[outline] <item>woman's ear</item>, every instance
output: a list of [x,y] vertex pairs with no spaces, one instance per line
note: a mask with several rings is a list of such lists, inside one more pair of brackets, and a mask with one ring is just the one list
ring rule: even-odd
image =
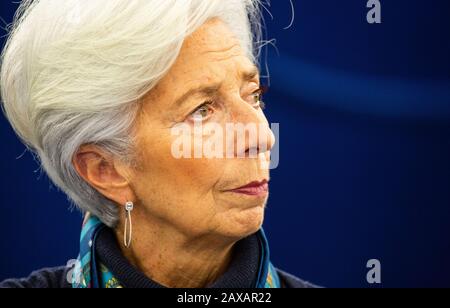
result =
[[135,202],[134,198],[134,194],[131,188],[129,180],[130,177],[125,166],[111,155],[108,154],[96,145],[82,145],[73,158],[72,162],[78,174],[91,186],[107,198],[119,204],[124,204],[129,201]]

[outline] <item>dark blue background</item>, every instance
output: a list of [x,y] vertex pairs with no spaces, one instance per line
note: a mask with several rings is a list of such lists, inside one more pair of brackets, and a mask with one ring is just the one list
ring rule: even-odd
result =
[[[277,39],[278,54],[272,47],[266,50],[271,76],[271,89],[266,98],[269,121],[280,123],[280,166],[272,172],[271,194],[264,228],[270,240],[273,262],[278,266],[315,283],[330,287],[372,287],[366,281],[366,262],[374,257],[382,263],[382,287],[450,286],[450,116],[450,2],[446,0],[382,0],[382,25],[369,25],[366,21],[366,0],[294,0],[296,15],[293,27],[283,30],[290,23],[291,8],[288,0],[272,0],[272,19],[266,14],[268,37]],[[2,116],[0,123],[1,150],[0,280],[7,277],[27,275],[33,269],[64,264],[66,260],[77,256],[80,216],[75,210],[71,212],[66,197],[51,186],[46,176],[41,174],[31,155],[27,152],[19,159],[24,149]],[[1,17],[9,23],[17,4],[1,3]]]

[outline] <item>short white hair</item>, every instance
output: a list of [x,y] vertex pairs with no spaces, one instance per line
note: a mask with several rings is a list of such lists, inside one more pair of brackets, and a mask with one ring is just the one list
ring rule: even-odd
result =
[[54,183],[84,212],[88,211],[111,227],[116,226],[118,219],[118,206],[91,187],[76,171],[71,161],[82,144],[96,144],[109,153],[118,157],[130,157],[132,146],[131,128],[136,116],[140,99],[157,84],[175,62],[185,38],[209,19],[216,17],[226,22],[241,43],[248,56],[256,65],[261,35],[261,12],[257,0],[35,0],[24,0],[21,4],[16,14],[7,43],[2,53],[1,80],[1,93],[4,111],[13,128],[29,149],[37,155],[43,168]]

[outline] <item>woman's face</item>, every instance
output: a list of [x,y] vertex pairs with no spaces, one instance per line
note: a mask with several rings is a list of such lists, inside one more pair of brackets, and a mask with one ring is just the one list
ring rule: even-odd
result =
[[[274,138],[264,114],[258,104],[260,86],[258,72],[226,24],[215,18],[207,22],[192,35],[186,39],[178,59],[166,76],[145,98],[136,125],[136,142],[137,166],[132,172],[130,182],[137,200],[137,204],[146,215],[191,236],[216,233],[226,237],[240,238],[256,232],[262,224],[268,192],[253,194],[234,192],[229,191],[243,186],[251,182],[269,180],[268,168],[261,168],[261,161],[268,161]],[[181,124],[191,128],[199,124],[215,123],[224,128],[227,123],[257,124],[261,140],[265,140],[267,149],[262,149],[258,143],[246,142],[244,150],[257,149],[258,157],[251,157],[213,158],[176,158],[172,153],[172,146],[178,137],[174,135],[172,129]],[[204,143],[212,137],[209,133],[200,134],[200,139]],[[199,87],[203,87],[200,91],[191,91]],[[240,147],[236,146],[235,156]]]

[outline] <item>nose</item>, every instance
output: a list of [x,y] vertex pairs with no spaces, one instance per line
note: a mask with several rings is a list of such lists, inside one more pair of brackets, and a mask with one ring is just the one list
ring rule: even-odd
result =
[[269,155],[270,151],[273,147],[275,142],[275,136],[269,125],[267,118],[260,109],[256,109],[245,101],[241,101],[232,112],[232,121],[235,128],[234,149],[236,149],[236,156],[240,158],[246,157],[251,158],[255,158],[263,154]]

